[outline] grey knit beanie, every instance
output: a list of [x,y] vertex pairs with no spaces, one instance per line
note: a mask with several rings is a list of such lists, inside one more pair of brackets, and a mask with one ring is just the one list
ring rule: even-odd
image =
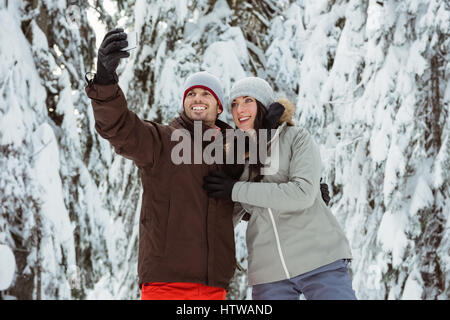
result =
[[212,94],[219,103],[219,107],[223,112],[223,105],[225,105],[224,95],[222,87],[220,81],[217,77],[212,74],[205,71],[201,71],[203,72],[198,72],[193,74],[188,77],[185,83],[184,87],[183,102],[184,107],[184,102],[187,94],[191,89],[199,87],[207,90],[212,93]]
[[264,80],[260,78],[256,77],[248,77],[240,80],[235,83],[232,87],[230,91],[229,103],[229,107],[231,110],[231,104],[235,98],[242,96],[249,96],[254,98],[260,102],[268,109],[269,105],[275,101],[274,94],[272,89],[270,85]]

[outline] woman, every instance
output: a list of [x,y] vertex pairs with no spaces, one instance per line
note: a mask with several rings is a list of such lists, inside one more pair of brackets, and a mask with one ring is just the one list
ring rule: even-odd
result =
[[[282,101],[283,105],[275,102],[272,87],[261,78],[249,77],[236,82],[229,93],[233,118],[237,127],[244,131],[276,128],[276,132],[270,139],[269,144],[278,148],[270,148],[275,154],[269,154],[267,159],[260,158],[255,165],[247,163],[239,182],[215,171],[205,178],[205,187],[210,197],[220,198],[231,197],[239,210],[235,210],[235,218],[240,219],[245,211],[250,215],[247,228],[246,238],[248,253],[248,281],[252,288],[252,299],[298,300],[302,292],[306,299],[356,299],[352,286],[348,265],[351,254],[349,243],[337,221],[324,202],[319,191],[320,187],[321,161],[318,147],[310,135],[305,129],[293,126],[292,118],[294,107],[288,100]],[[264,175],[260,168],[278,155],[278,170],[274,173]],[[258,146],[266,145],[265,141],[260,140]]]

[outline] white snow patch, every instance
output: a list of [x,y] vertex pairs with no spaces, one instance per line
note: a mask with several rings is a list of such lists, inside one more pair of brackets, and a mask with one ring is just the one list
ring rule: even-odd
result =
[[411,216],[421,209],[426,208],[432,205],[434,198],[432,192],[425,176],[421,176],[417,179],[415,190],[411,202],[410,208],[410,212],[409,212]]
[[68,213],[63,200],[63,189],[61,179],[59,174],[60,164],[59,148],[53,131],[49,124],[43,123],[33,135],[33,141],[35,152],[34,160],[35,175],[36,181],[41,185],[44,190],[43,194],[41,211],[43,215],[49,219],[53,224],[54,230],[58,232],[54,236],[62,242],[73,238],[73,229],[70,222]]
[[404,250],[408,244],[407,238],[404,232],[406,223],[405,215],[403,211],[399,211],[393,212],[388,211],[384,213],[384,214],[377,233],[377,239],[380,244],[385,252],[392,252],[392,264],[394,268],[398,266],[403,262],[403,258]]
[[16,268],[16,264],[14,255],[12,251],[9,246],[5,245],[0,245],[0,290],[5,290],[9,288],[12,283],[14,276]]
[[423,284],[421,280],[420,275],[416,272],[412,272],[409,276],[405,284],[404,290],[401,299],[404,300],[421,300],[422,298],[422,294],[424,285]]

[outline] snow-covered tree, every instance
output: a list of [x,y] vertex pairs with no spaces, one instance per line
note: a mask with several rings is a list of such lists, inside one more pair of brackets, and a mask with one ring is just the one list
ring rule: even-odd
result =
[[[97,47],[106,31],[118,26],[139,33],[139,45],[119,67],[120,85],[127,97],[128,107],[142,118],[168,124],[182,109],[181,100],[184,80],[195,71],[208,70],[222,79],[226,95],[235,80],[252,75],[263,77],[273,86],[278,96],[286,96],[297,105],[295,123],[309,130],[321,146],[323,176],[330,186],[332,211],[337,217],[350,241],[354,258],[352,265],[353,285],[359,299],[448,299],[450,295],[449,215],[450,211],[450,119],[449,114],[450,92],[450,6],[447,0],[295,0],[291,1],[179,0],[102,0],[78,1],[24,0],[0,2],[0,166],[0,246],[12,248],[15,257],[16,273],[11,287],[0,292],[0,298],[35,299],[139,299],[137,279],[138,226],[142,190],[137,169],[132,162],[115,154],[108,143],[95,132],[90,102],[84,92],[84,73],[95,70]],[[245,272],[237,270],[227,297],[231,299],[250,299]],[[246,268],[245,222],[241,222],[236,230],[237,259]],[[233,123],[230,111],[226,108],[221,120]]]
[[276,18],[272,30],[274,42],[267,52],[270,70],[287,94],[297,93],[298,124],[306,127],[321,142],[326,174],[332,189],[332,209],[342,224],[353,247],[354,260],[353,264],[354,284],[359,298],[388,299],[447,299],[449,294],[448,237],[449,195],[448,167],[449,43],[449,5],[441,1],[299,1],[291,4],[285,16]]
[[2,153],[2,168],[10,168],[1,172],[2,204],[0,218],[0,242],[8,244],[14,251],[18,268],[13,287],[1,293],[5,297],[14,297],[20,299],[49,299],[88,298],[88,292],[103,277],[110,278],[118,274],[116,265],[117,241],[121,240],[113,219],[116,213],[104,210],[99,184],[106,179],[111,155],[109,147],[95,134],[94,123],[89,101],[84,93],[84,76],[87,66],[92,65],[95,52],[95,35],[86,18],[86,6],[81,3],[73,7],[55,1],[10,1],[0,7],[2,29],[0,55],[2,60],[1,69],[2,78],[0,103],[1,111],[1,129],[0,142]]

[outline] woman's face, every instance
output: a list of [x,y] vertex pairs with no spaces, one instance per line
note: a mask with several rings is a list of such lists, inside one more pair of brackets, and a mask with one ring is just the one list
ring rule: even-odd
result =
[[252,97],[248,96],[242,96],[234,99],[231,105],[232,109],[232,113],[234,121],[237,127],[244,131],[254,128],[254,123],[256,118],[257,112],[257,106],[256,99]]

